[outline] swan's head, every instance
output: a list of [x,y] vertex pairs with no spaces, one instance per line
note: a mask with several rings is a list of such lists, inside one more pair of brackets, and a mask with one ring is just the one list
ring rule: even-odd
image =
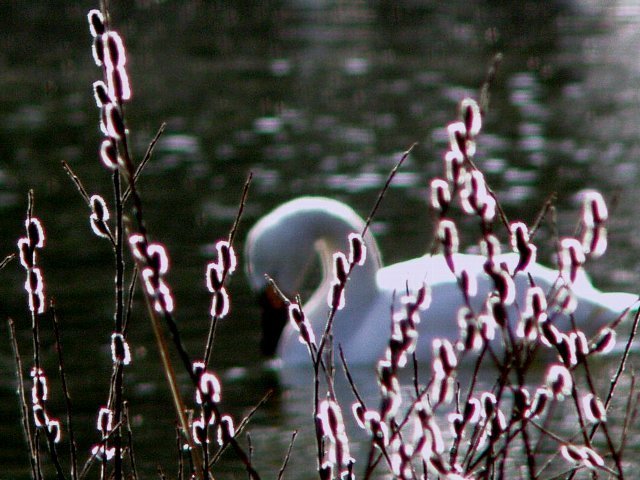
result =
[[[279,290],[288,298],[293,300],[295,295],[299,293],[306,274],[319,254],[324,278],[330,270],[333,252],[339,250],[348,251],[348,233],[362,231],[365,223],[351,208],[335,200],[319,197],[302,197],[283,204],[257,222],[248,235],[245,246],[245,262],[247,276],[251,287],[258,295],[262,311],[262,324],[263,332],[261,347],[263,354],[271,357],[275,354],[281,334],[288,320],[288,306],[285,301],[270,284],[268,279],[272,278]],[[372,256],[377,257],[377,252],[375,248]]]
[[[251,287],[258,297],[258,303],[262,309],[261,316],[262,335],[260,346],[262,354],[272,358],[276,353],[279,340],[288,320],[288,306],[280,292],[290,298],[298,291],[309,263],[314,259],[314,242],[305,234],[299,230],[301,219],[307,218],[305,213],[315,202],[299,199],[282,205],[261,219],[249,232],[245,246],[246,272]],[[280,291],[279,293],[269,280],[273,280]]]

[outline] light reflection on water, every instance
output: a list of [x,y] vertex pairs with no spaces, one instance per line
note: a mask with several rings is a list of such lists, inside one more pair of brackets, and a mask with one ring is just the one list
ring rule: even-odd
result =
[[[613,204],[609,256],[590,267],[599,283],[633,291],[638,285],[636,188],[639,128],[637,48],[640,18],[632,2],[619,2],[608,7],[560,2],[499,2],[491,7],[480,2],[384,2],[304,8],[297,3],[266,4],[259,7],[204,5],[194,2],[142,2],[124,12],[114,5],[114,19],[128,44],[134,99],[127,112],[138,159],[163,120],[168,128],[140,184],[152,233],[169,246],[179,318],[191,351],[201,351],[209,302],[201,281],[212,242],[227,235],[248,170],[255,176],[239,239],[256,219],[281,201],[305,194],[324,194],[344,200],[365,215],[401,151],[418,142],[383,203],[374,226],[387,264],[421,254],[430,242],[431,217],[425,205],[428,180],[442,171],[440,159],[447,140],[445,125],[455,117],[456,104],[463,96],[476,94],[492,54],[501,49],[505,59],[492,90],[492,101],[476,157],[510,215],[532,221],[545,198],[554,190],[559,194],[558,221],[564,235],[572,232],[578,209],[572,199],[585,187],[602,189]],[[69,370],[80,393],[75,404],[81,419],[91,419],[106,396],[111,308],[112,261],[107,246],[90,236],[86,208],[58,164],[68,160],[90,189],[110,198],[109,178],[97,162],[97,116],[89,87],[98,74],[91,62],[85,12],[96,5],[87,1],[83,6],[24,8],[0,5],[0,209],[2,254],[10,251],[21,232],[28,188],[35,188],[37,213],[42,216],[50,239],[42,259],[49,295],[54,295],[64,317]],[[233,315],[220,328],[213,363],[219,371],[249,365],[245,379],[228,379],[229,406],[238,417],[260,398],[269,382],[254,371],[258,364],[257,310],[240,274],[232,280]],[[138,409],[141,460],[160,437],[167,440],[165,467],[174,465],[171,422],[165,416],[165,389],[143,310],[138,307],[130,335],[136,358],[129,377],[130,396]],[[256,458],[276,471],[292,430],[309,417],[303,388],[281,393],[276,404],[256,416]],[[0,298],[3,311],[19,320],[25,350],[29,346],[21,275],[15,263],[0,274]],[[3,360],[2,418],[16,418],[8,343],[0,348]],[[20,468],[10,458],[22,459],[23,447],[7,441],[0,464]],[[296,471],[312,463],[301,453],[292,459]],[[0,426],[16,437],[15,423]],[[86,428],[87,445],[94,440],[92,428]],[[82,378],[88,369],[101,375]],[[153,460],[147,461],[148,472],[154,472]],[[45,359],[55,366],[51,350]]]

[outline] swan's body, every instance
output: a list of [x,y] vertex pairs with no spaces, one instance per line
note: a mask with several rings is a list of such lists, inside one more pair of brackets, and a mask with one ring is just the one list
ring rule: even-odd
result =
[[[431,287],[432,305],[422,314],[416,351],[419,359],[428,357],[434,337],[454,339],[460,334],[456,315],[464,302],[460,287],[442,255],[429,255],[383,267],[376,242],[369,233],[365,237],[367,256],[365,264],[354,268],[346,287],[346,305],[336,315],[333,326],[334,343],[341,345],[349,363],[373,363],[382,357],[390,336],[391,306],[407,289],[414,293],[424,282]],[[284,204],[260,220],[250,231],[246,245],[248,274],[253,290],[262,291],[267,287],[266,274],[274,279],[279,288],[289,296],[298,292],[305,274],[315,255],[320,254],[323,268],[323,280],[311,298],[303,305],[306,316],[310,320],[317,339],[321,335],[329,310],[327,298],[332,272],[332,256],[335,251],[349,252],[348,234],[363,231],[364,222],[352,209],[337,201],[319,197],[303,197]],[[580,272],[572,288],[579,302],[573,318],[589,334],[616,318],[637,300],[637,296],[625,293],[604,293],[594,288],[584,272]],[[309,363],[309,354],[298,338],[298,332],[281,316],[284,326],[280,339],[278,328],[265,350],[270,355],[277,343],[277,354],[285,365]],[[494,283],[484,271],[485,257],[478,255],[456,254],[453,259],[457,269],[464,269],[478,281],[477,294],[470,300],[475,313],[480,312],[488,293],[494,289]],[[536,285],[547,292],[558,279],[558,272],[538,264],[532,264],[528,270]],[[513,309],[524,310],[524,297],[529,280],[525,274],[519,273],[515,276],[516,296]],[[512,272],[518,262],[518,254],[506,254],[498,256],[498,262],[505,262]],[[569,330],[569,319],[565,317],[553,321],[562,330]],[[518,311],[510,311],[510,322],[516,323]],[[265,327],[270,328],[267,316]]]

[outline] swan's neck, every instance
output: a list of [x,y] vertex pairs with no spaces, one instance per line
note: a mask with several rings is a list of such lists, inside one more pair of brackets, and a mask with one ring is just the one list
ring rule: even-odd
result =
[[[333,254],[339,251],[349,255],[349,234],[363,231],[365,223],[352,209],[334,200],[317,197],[305,197],[284,204],[259,221],[249,233],[246,247],[250,261],[248,271],[251,282],[257,292],[265,287],[264,274],[271,276],[281,290],[289,296],[300,292],[308,268],[312,266],[314,257],[319,255],[322,272],[322,280],[310,299],[302,299],[305,314],[310,320],[317,337],[321,334],[327,320],[329,309],[327,298],[333,277]],[[346,306],[335,323],[337,335],[341,326],[358,320],[358,309],[367,308],[377,293],[377,275],[381,262],[378,248],[371,234],[367,233],[364,240],[367,251],[365,265],[353,267],[345,292]],[[284,327],[283,336],[280,340],[278,349],[282,358],[295,356],[299,353],[305,354],[305,349],[293,347],[294,342],[299,347],[297,333],[289,323],[282,321],[279,328]],[[265,329],[270,328],[268,318]]]
[[[339,236],[323,237],[315,241],[315,249],[319,256],[322,269],[322,281],[311,297],[304,305],[305,314],[311,319],[317,337],[322,334],[330,311],[327,298],[332,287],[334,272],[334,253],[340,251],[348,255],[348,234],[355,231],[352,229]],[[352,269],[345,290],[346,305],[343,317],[350,316],[348,312],[364,309],[375,297],[378,289],[376,279],[377,273],[381,266],[381,261],[377,245],[371,236],[367,235],[364,240],[367,248],[367,256],[364,265],[355,265]],[[342,321],[354,321],[347,318],[342,318],[334,324],[334,330],[340,330]]]

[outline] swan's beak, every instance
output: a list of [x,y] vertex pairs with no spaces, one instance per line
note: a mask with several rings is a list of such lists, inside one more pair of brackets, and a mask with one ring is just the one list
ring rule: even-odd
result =
[[276,353],[279,340],[285,325],[288,320],[288,308],[281,296],[276,291],[273,286],[269,284],[262,291],[259,295],[258,301],[262,309],[262,316],[261,320],[262,330],[262,335],[260,345],[262,354],[267,357],[274,357]]

